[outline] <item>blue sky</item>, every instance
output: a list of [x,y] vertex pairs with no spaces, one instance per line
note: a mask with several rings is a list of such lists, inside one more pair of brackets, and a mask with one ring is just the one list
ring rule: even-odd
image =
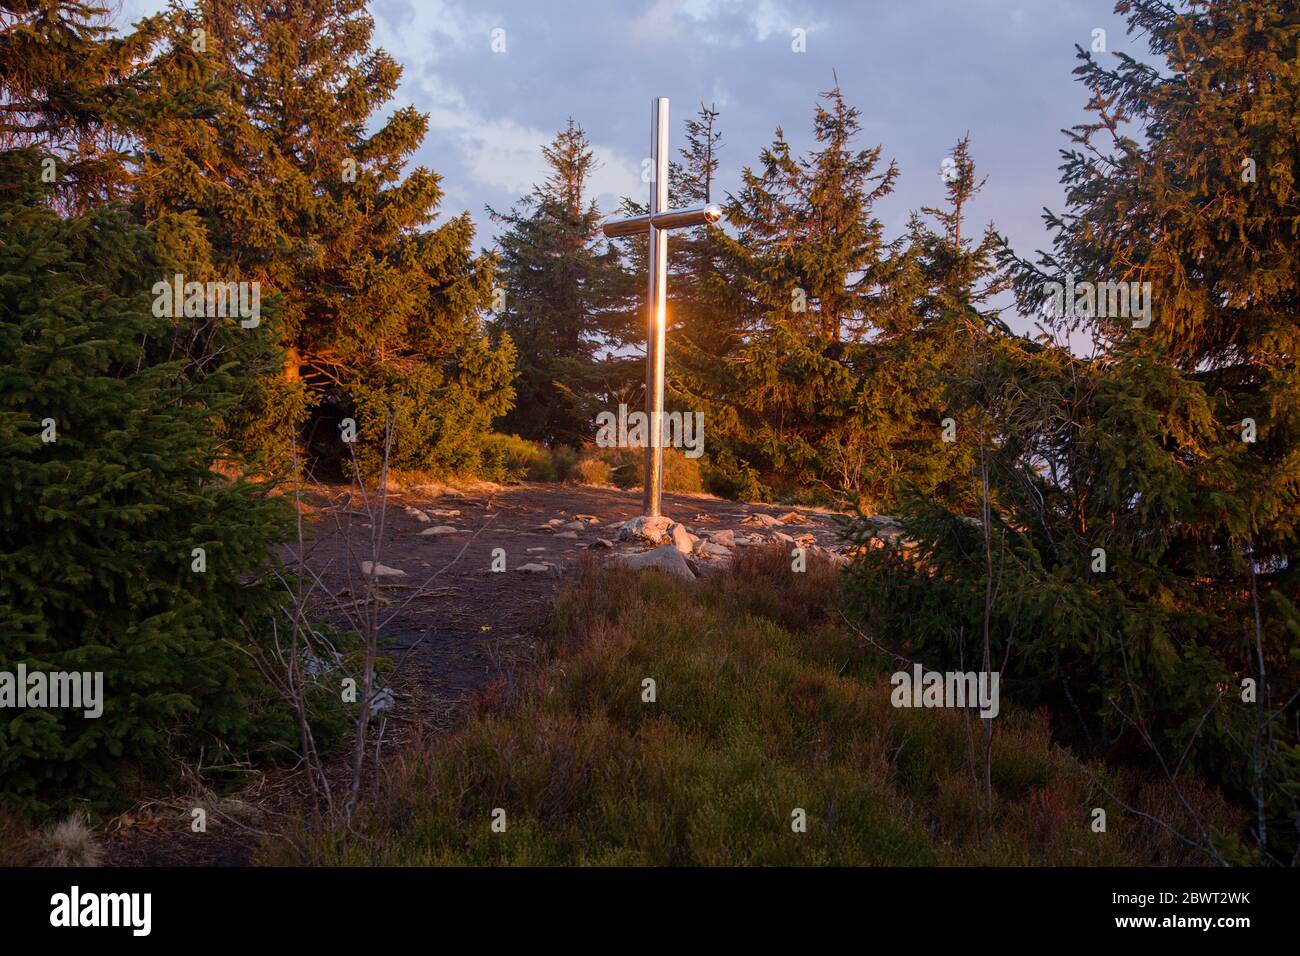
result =
[[[1110,0],[448,0],[375,0],[376,42],[404,64],[403,85],[391,108],[411,104],[430,115],[430,132],[416,159],[444,176],[446,213],[469,209],[479,227],[479,243],[490,244],[494,228],[483,207],[506,208],[545,175],[539,148],[572,116],[586,129],[601,164],[593,183],[602,209],[611,211],[622,194],[645,198],[639,170],[648,150],[650,99],[662,95],[672,100],[672,146],[682,145],[682,121],[704,101],[718,106],[723,137],[721,187],[731,190],[779,125],[797,149],[812,145],[812,106],[837,74],[848,101],[862,110],[862,146],[881,144],[902,170],[897,192],[877,209],[891,237],[900,232],[910,209],[938,203],[942,196],[941,164],[955,141],[969,130],[975,161],[989,181],[971,213],[981,225],[991,220],[1025,255],[1046,244],[1040,209],[1061,207],[1058,151],[1066,144],[1060,130],[1083,120],[1087,92],[1073,79],[1074,45],[1091,46],[1095,29],[1105,30],[1106,50],[1143,54],[1142,37],[1128,35]],[[127,20],[163,6],[154,0],[125,0],[123,15]],[[794,30],[804,30],[806,53],[791,50]],[[504,52],[493,52],[493,35],[504,30]]]

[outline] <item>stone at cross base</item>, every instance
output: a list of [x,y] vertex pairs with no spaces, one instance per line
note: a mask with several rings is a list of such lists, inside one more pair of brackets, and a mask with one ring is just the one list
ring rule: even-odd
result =
[[694,549],[694,541],[685,526],[665,516],[641,516],[631,519],[620,526],[617,536],[618,541],[640,541],[658,545],[671,544],[683,554],[690,554]]

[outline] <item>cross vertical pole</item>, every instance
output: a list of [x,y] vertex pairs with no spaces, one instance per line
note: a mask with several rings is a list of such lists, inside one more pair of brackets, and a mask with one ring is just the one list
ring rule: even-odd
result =
[[[643,511],[646,516],[659,516],[661,511],[662,475],[662,416],[664,395],[667,256],[668,230],[655,227],[652,223],[649,227],[648,269],[649,273],[646,398],[646,412],[651,435],[646,447]],[[668,211],[668,162],[669,100],[663,96],[652,100],[652,124],[651,131],[653,178],[651,183],[650,216]]]
[[645,517],[658,517],[661,513],[663,462],[663,411],[665,384],[667,245],[668,231],[719,222],[724,212],[716,203],[672,210],[668,205],[668,143],[669,101],[665,97],[652,99],[651,141],[653,174],[651,184],[649,210],[646,214],[606,222],[601,229],[607,239],[624,238],[648,233],[647,357],[645,411],[650,433],[645,456],[643,510]]

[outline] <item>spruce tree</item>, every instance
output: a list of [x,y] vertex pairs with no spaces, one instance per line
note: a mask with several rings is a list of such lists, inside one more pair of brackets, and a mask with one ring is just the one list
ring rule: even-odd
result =
[[[95,10],[72,3],[23,7],[0,35],[7,99],[24,107],[0,118],[7,148],[0,150],[0,356],[0,673],[102,672],[102,715],[86,718],[84,709],[4,706],[0,723],[0,784],[5,800],[33,810],[76,803],[119,806],[133,797],[140,779],[176,771],[175,761],[274,747],[295,729],[269,702],[269,690],[246,653],[249,643],[264,638],[283,594],[272,576],[273,546],[289,532],[285,507],[252,485],[213,472],[217,423],[238,395],[238,368],[225,357],[199,371],[187,354],[195,323],[155,310],[154,284],[177,268],[157,234],[133,221],[128,207],[107,200],[132,181],[131,153],[115,144],[130,143],[141,124],[187,108],[185,91],[155,80],[166,71],[139,45],[130,59],[94,25]],[[54,182],[42,175],[49,155],[58,156]],[[10,70],[13,55],[30,60],[31,67]]]
[[491,212],[506,227],[499,239],[499,282],[505,293],[504,308],[495,316],[495,328],[511,337],[519,351],[518,401],[502,425],[508,431],[550,444],[578,444],[592,436],[596,414],[614,398],[625,397],[637,378],[637,362],[608,354],[643,337],[633,322],[635,296],[618,250],[600,238],[600,212],[588,191],[596,161],[582,128],[572,120],[543,151],[551,175],[507,213]]
[[[1263,860],[1294,850],[1300,830],[1300,748],[1293,720],[1280,711],[1300,682],[1295,644],[1300,628],[1295,602],[1300,590],[1300,257],[1294,237],[1300,202],[1295,184],[1300,162],[1300,11],[1284,0],[1199,0],[1177,5],[1135,0],[1119,4],[1132,32],[1145,36],[1159,69],[1120,54],[1114,66],[1081,49],[1076,74],[1093,92],[1094,121],[1076,128],[1063,172],[1071,214],[1058,220],[1054,254],[1039,265],[1073,270],[1082,277],[1151,283],[1151,325],[1111,315],[1097,318],[1097,333],[1111,343],[1115,377],[1150,384],[1132,399],[1131,415],[1149,428],[1150,456],[1114,503],[1118,512],[1146,511],[1147,531],[1158,529],[1165,546],[1145,558],[1173,580],[1154,593],[1135,582],[1142,602],[1163,605],[1167,594],[1184,595],[1213,626],[1179,631],[1174,672],[1190,675],[1189,699],[1204,700],[1215,692],[1200,662],[1208,655],[1228,672],[1238,701],[1242,676],[1250,675],[1259,685],[1256,702],[1213,715],[1215,731],[1202,760],[1220,760],[1227,779],[1251,795],[1257,809],[1252,830]],[[1143,143],[1128,132],[1136,123],[1146,133]],[[1034,279],[1022,271],[1021,290]],[[1138,645],[1149,654],[1164,647]]]
[[864,457],[859,480],[865,506],[893,514],[906,494],[944,500],[956,506],[972,504],[974,451],[971,441],[936,441],[945,420],[961,424],[964,432],[971,427],[959,382],[974,376],[989,351],[989,336],[1008,332],[989,301],[1006,287],[995,262],[1000,239],[990,226],[973,238],[968,209],[984,183],[977,179],[967,137],[957,142],[944,169],[946,205],[922,208],[910,218],[907,234],[896,242],[887,284],[890,293],[873,316],[878,331],[871,341],[860,416],[864,432],[860,442]]
[[145,18],[117,36],[107,21],[108,8],[82,0],[40,3],[15,0],[0,7],[0,146],[10,149],[28,146],[36,149],[37,171],[61,209],[79,210],[129,194],[132,132],[149,119],[176,109],[180,104],[168,96],[154,53],[164,29],[162,16]]
[[[1032,342],[995,337],[981,372],[965,384],[973,419],[985,421],[990,511],[982,517],[918,503],[904,520],[913,548],[865,551],[856,590],[880,631],[906,632],[927,661],[961,660],[960,638],[990,620],[996,660],[1007,659],[1013,672],[1003,691],[1019,699],[1049,701],[1071,716],[1077,746],[1209,776],[1250,806],[1249,858],[1234,848],[1236,834],[1188,833],[1212,860],[1290,861],[1297,848],[1300,759],[1293,708],[1300,683],[1297,546],[1299,428],[1300,270],[1292,234],[1297,212],[1298,17],[1291,5],[1272,0],[1170,4],[1135,0],[1117,6],[1150,44],[1154,64],[1120,54],[1104,65],[1082,49],[1077,75],[1094,92],[1088,107],[1096,120],[1076,126],[1062,166],[1068,209],[1048,216],[1054,248],[1032,262],[1003,251],[1022,312],[1037,313],[1051,335]],[[1117,295],[1101,302],[1084,283],[1133,282],[1127,311]],[[1081,358],[1064,346],[1070,331],[1091,335],[1095,354]],[[1074,309],[1063,308],[1066,281],[1079,285]],[[986,530],[998,560],[991,566],[983,553]]]
[[[670,317],[674,324],[669,340],[675,344],[668,356],[670,373],[685,364],[686,357],[695,354],[709,367],[733,348],[740,332],[738,319],[743,316],[739,301],[732,301],[720,226],[707,225],[672,232],[669,244],[670,290],[673,302]],[[673,206],[708,204],[719,200],[716,182],[723,142],[717,126],[718,111],[701,105],[699,113],[685,122],[685,146],[679,151],[681,160],[670,165],[670,199]],[[698,364],[695,371],[705,372]]]
[[509,407],[513,354],[509,341],[492,346],[480,319],[493,294],[492,260],[472,254],[474,226],[467,212],[436,223],[443,194],[438,175],[422,167],[406,171],[407,161],[427,133],[427,116],[403,107],[368,133],[373,115],[395,95],[402,70],[388,54],[371,46],[373,23],[362,0],[324,0],[269,4],[202,0],[193,7],[173,7],[170,26],[177,45],[188,44],[202,30],[204,66],[225,90],[224,102],[207,125],[153,130],[139,193],[147,217],[183,216],[196,218],[210,246],[213,265],[222,275],[258,281],[281,302],[277,329],[283,366],[263,378],[258,393],[247,396],[239,425],[246,442],[285,447],[285,437],[309,406],[316,410],[307,431],[321,455],[348,455],[337,428],[344,417],[356,419],[361,467],[374,471],[382,454],[387,416],[396,413],[391,466],[453,472],[477,468],[491,421]]
[[[669,242],[670,296],[666,385],[668,406],[705,413],[710,486],[719,493],[740,497],[758,497],[760,489],[752,472],[713,438],[738,430],[736,411],[716,397],[727,395],[730,384],[728,359],[737,353],[750,329],[753,313],[737,286],[721,224],[674,231]],[[685,122],[685,145],[680,151],[680,160],[670,165],[672,205],[715,203],[723,198],[716,182],[723,142],[718,126],[718,111],[702,104],[697,116]],[[646,242],[637,245],[643,257]]]
[[738,235],[723,240],[728,269],[747,315],[743,334],[726,360],[728,379],[713,400],[727,410],[712,416],[721,453],[760,472],[766,483],[786,489],[813,486],[835,495],[856,487],[862,378],[873,311],[879,308],[889,257],[882,226],[871,210],[892,189],[898,172],[893,162],[879,170],[881,148],[855,149],[852,144],[861,130],[857,110],[846,105],[839,87],[823,94],[813,121],[818,147],[805,157],[794,157],[781,129],[761,157],[759,170],[744,169],[742,190],[727,203],[727,219]]

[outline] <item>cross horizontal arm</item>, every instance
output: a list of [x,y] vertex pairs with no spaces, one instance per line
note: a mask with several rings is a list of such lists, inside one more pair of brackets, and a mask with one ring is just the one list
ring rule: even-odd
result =
[[608,238],[619,238],[646,232],[651,225],[658,229],[670,229],[688,227],[716,222],[722,217],[722,208],[716,204],[709,204],[674,210],[668,210],[651,215],[647,214],[608,222],[603,227],[604,235]]

